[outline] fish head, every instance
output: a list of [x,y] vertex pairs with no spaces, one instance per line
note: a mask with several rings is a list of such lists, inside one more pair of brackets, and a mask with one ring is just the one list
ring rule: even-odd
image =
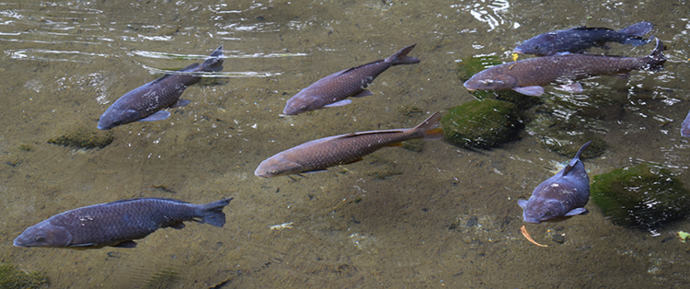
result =
[[286,105],[283,111],[284,114],[289,115],[295,115],[307,112],[321,108],[327,105],[326,98],[319,94],[315,94],[309,93],[307,89],[301,91],[297,94],[288,100]]
[[66,228],[53,225],[48,222],[42,222],[27,229],[13,241],[14,246],[19,247],[67,247],[72,240],[72,235]]
[[524,42],[516,47],[514,51],[521,54],[533,54],[539,56],[543,56],[552,55],[557,52],[555,46],[558,35],[554,33],[546,33],[534,37]]
[[561,218],[565,213],[565,206],[560,201],[552,199],[536,198],[531,198],[525,205],[523,209],[523,222],[533,223],[537,224],[555,219]]
[[469,91],[482,90],[504,90],[511,89],[517,86],[517,80],[513,76],[501,73],[490,68],[476,74],[464,83],[464,85]]
[[300,173],[304,171],[304,167],[298,163],[287,160],[278,155],[270,158],[262,162],[259,166],[255,171],[255,175],[262,178],[267,178],[287,175]]
[[116,127],[120,125],[129,123],[137,121],[141,118],[138,112],[134,110],[130,109],[124,109],[113,106],[110,106],[101,116],[98,123],[98,129],[103,130],[107,130]]

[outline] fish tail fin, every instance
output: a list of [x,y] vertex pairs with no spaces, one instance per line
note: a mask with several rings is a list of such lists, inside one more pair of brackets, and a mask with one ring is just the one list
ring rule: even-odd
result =
[[650,32],[653,28],[654,27],[652,23],[648,22],[640,22],[631,25],[622,29],[617,31],[619,33],[632,37],[641,37]]
[[[648,65],[648,70],[654,70],[652,71],[662,70],[663,66],[667,59],[664,55],[663,51],[665,47],[660,39],[656,38],[656,46],[654,50],[649,55],[645,57],[645,60]],[[656,37],[650,36],[650,41]]]
[[587,147],[593,143],[593,141],[589,141],[584,144],[583,144],[569,164],[564,168],[563,172],[563,176],[567,175],[575,166],[580,160],[580,158],[583,153]]
[[406,64],[412,64],[419,63],[420,61],[421,60],[415,57],[407,56],[407,55],[416,45],[417,44],[413,44],[411,45],[406,47],[397,52],[384,60],[384,62],[389,62],[392,66]]
[[226,217],[222,210],[226,206],[228,205],[233,198],[228,198],[209,203],[202,205],[203,216],[201,217],[203,223],[207,223],[214,226],[219,227],[223,227],[226,221]]
[[217,71],[221,71],[223,68],[224,57],[223,52],[223,47],[222,45],[216,49],[202,64],[203,68],[203,70],[208,72]]
[[415,132],[419,132],[423,133],[421,137],[425,140],[437,140],[443,138],[443,130],[437,127],[441,118],[441,112],[435,112],[429,117],[411,130]]
[[593,141],[589,141],[584,144],[583,144],[576,154],[574,158],[575,158],[579,159],[587,147],[593,143]]

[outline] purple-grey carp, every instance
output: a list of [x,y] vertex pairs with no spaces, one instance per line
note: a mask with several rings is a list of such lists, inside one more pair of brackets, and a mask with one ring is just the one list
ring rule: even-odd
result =
[[523,221],[537,224],[548,221],[559,221],[577,215],[583,215],[589,212],[584,207],[588,202],[590,195],[589,179],[583,163],[580,158],[585,149],[593,142],[589,140],[579,149],[575,156],[566,167],[555,175],[543,182],[537,186],[528,200],[519,200],[518,205],[523,208]]
[[436,112],[414,128],[358,132],[319,139],[308,142],[279,153],[261,162],[255,172],[256,176],[266,178],[294,174],[322,171],[330,167],[343,164],[350,164],[362,160],[362,157],[386,146],[397,146],[403,141],[421,138],[427,140],[434,140],[443,138],[443,131],[437,127],[441,116],[440,112]]
[[591,47],[605,47],[607,42],[614,42],[636,46],[647,44],[650,40],[641,38],[653,29],[653,25],[648,22],[640,22],[617,31],[608,28],[578,27],[569,29],[550,32],[538,35],[522,43],[514,49],[515,52],[523,54],[534,54],[540,56],[548,56],[560,53],[580,53]]
[[373,81],[377,76],[392,66],[407,64],[415,64],[420,62],[420,59],[406,55],[417,45],[413,44],[404,48],[387,58],[347,69],[330,75],[323,78],[303,89],[287,101],[287,105],[282,112],[287,115],[294,115],[326,107],[343,106],[352,102],[347,97],[363,97],[373,94],[366,89]]
[[171,227],[175,229],[185,228],[184,221],[193,221],[210,224],[217,227],[221,227],[225,224],[226,218],[222,210],[234,198],[228,198],[205,204],[192,204],[174,199],[156,198],[141,198],[122,200],[79,208],[56,215],[28,228],[14,240],[14,246],[21,247],[54,247],[78,249],[93,249],[108,246],[126,248],[133,248],[138,244],[132,240],[144,238],[160,228]]
[[210,72],[221,71],[223,68],[223,46],[221,45],[201,64],[195,63],[175,72],[167,74],[155,80],[128,92],[113,103],[101,116],[98,123],[98,129],[107,130],[125,124],[131,123],[137,121],[154,121],[167,119],[171,113],[161,109],[185,106],[191,102],[188,100],[180,99],[180,97],[187,87],[199,81],[202,78],[197,74],[201,72]]
[[[611,75],[615,74],[626,75],[633,70],[661,70],[667,58],[663,55],[664,45],[660,40],[656,38],[656,46],[649,56],[639,58],[629,57],[571,54],[548,56],[528,59],[499,65],[488,68],[472,76],[464,85],[469,91],[480,90],[513,90],[526,95],[539,96],[545,92],[543,86],[558,82],[570,82],[598,75]],[[563,87],[579,93],[583,88],[577,82]]]

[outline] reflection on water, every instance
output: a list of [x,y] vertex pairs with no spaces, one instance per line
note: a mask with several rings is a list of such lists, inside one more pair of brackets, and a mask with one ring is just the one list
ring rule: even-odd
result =
[[[678,242],[676,231],[690,231],[688,218],[658,230],[658,237],[612,224],[591,201],[587,206],[591,213],[562,222],[528,226],[533,238],[551,246],[537,249],[518,234],[523,222],[517,200],[524,199],[560,165],[572,158],[554,153],[541,144],[543,140],[566,143],[565,138],[583,135],[597,137],[609,145],[601,156],[583,160],[591,176],[646,162],[658,163],[687,185],[690,147],[678,128],[690,109],[688,91],[690,42],[689,7],[682,2],[656,1],[418,1],[406,2],[373,0],[349,1],[151,1],[87,1],[65,2],[20,1],[0,3],[0,77],[5,92],[0,123],[0,204],[3,208],[1,258],[27,271],[45,270],[54,288],[91,288],[95,287],[150,288],[155,281],[170,288],[226,288],[327,287],[434,287],[467,288],[544,287],[620,287],[671,288],[688,282],[690,265],[687,245]],[[499,57],[502,62],[512,61],[507,50],[539,33],[584,25],[617,29],[642,21],[656,23],[654,34],[666,43],[668,62],[662,72],[634,72],[626,79],[604,76],[583,80],[584,94],[570,94],[548,86],[540,104],[523,112],[540,122],[524,130],[518,140],[490,150],[467,150],[440,141],[425,143],[421,152],[386,147],[360,162],[296,178],[257,179],[252,173],[261,161],[278,152],[313,139],[352,132],[414,126],[435,110],[443,111],[474,100],[456,76],[456,60],[479,54]],[[190,223],[185,230],[162,229],[142,240],[135,250],[112,248],[84,251],[12,247],[12,240],[25,228],[55,214],[78,207],[135,197],[165,197],[200,203],[233,196],[235,200],[225,211],[229,219],[224,229]],[[185,107],[170,109],[171,117],[164,121],[130,124],[113,129],[114,141],[105,148],[87,150],[50,144],[46,141],[83,127],[93,129],[104,110],[120,96],[162,75],[200,61],[221,44],[225,50],[225,69],[188,88],[181,98],[193,101]],[[291,117],[279,116],[289,98],[321,77],[388,56],[392,51],[415,42],[420,65],[397,67],[379,76],[369,89],[374,95],[361,98],[352,104]],[[641,57],[650,53],[651,45],[633,47],[613,44],[609,50],[595,49],[590,52]],[[548,128],[560,130],[564,137],[544,134]],[[277,223],[292,225],[271,230]]]

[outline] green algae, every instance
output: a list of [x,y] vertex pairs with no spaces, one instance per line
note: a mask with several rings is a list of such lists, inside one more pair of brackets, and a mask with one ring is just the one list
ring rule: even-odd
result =
[[5,263],[0,263],[0,289],[26,289],[43,287],[49,283],[48,279],[44,273],[40,272],[30,272],[28,273],[22,270],[17,269],[13,264]]
[[97,131],[83,127],[80,127],[75,130],[53,139],[50,139],[46,142],[53,144],[73,147],[86,149],[103,148],[112,143],[114,139],[113,133],[109,131],[105,132]]
[[442,117],[441,121],[444,131],[444,136],[446,140],[458,146],[484,148],[496,147],[502,143],[513,140],[523,125],[515,104],[509,102],[491,99],[486,99],[482,101],[473,101],[450,109],[448,113]]
[[636,166],[617,169],[609,173],[594,176],[591,191],[592,200],[613,223],[630,228],[656,229],[674,221],[685,219],[690,212],[690,192],[685,187],[683,183],[676,178],[674,174],[667,169],[648,163],[644,163]]

